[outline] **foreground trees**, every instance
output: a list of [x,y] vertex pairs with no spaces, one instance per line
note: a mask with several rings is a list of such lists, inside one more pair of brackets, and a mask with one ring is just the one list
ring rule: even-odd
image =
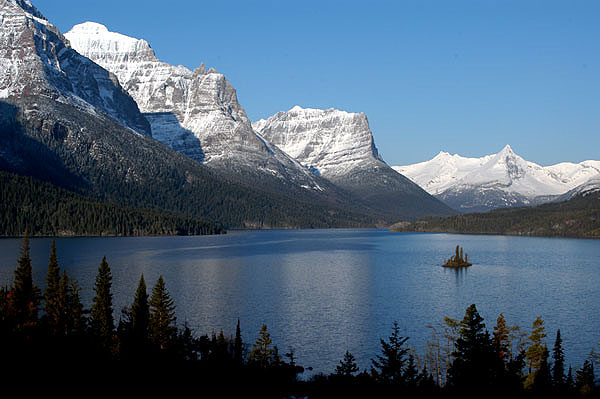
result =
[[370,369],[361,370],[356,358],[348,350],[331,375],[319,374],[303,381],[297,378],[305,369],[297,365],[293,349],[284,355],[289,361],[282,360],[265,323],[261,328],[253,345],[244,344],[239,319],[234,334],[228,337],[223,331],[196,337],[188,325],[177,326],[176,308],[163,277],[159,276],[149,297],[144,274],[141,275],[130,306],[124,309],[115,330],[111,270],[105,256],[100,263],[94,287],[95,294],[90,311],[85,311],[80,300],[78,283],[60,270],[55,242],[51,245],[44,294],[33,283],[28,239],[24,238],[12,286],[0,289],[0,352],[7,363],[18,361],[68,360],[73,367],[108,360],[121,360],[137,363],[132,372],[146,372],[156,364],[168,364],[169,371],[189,375],[190,381],[200,379],[206,384],[218,384],[225,393],[239,396],[259,394],[263,397],[307,396],[312,398],[327,397],[381,397],[478,396],[547,397],[557,394],[563,397],[598,397],[594,366],[595,357],[586,360],[580,368],[565,370],[565,358],[560,330],[556,334],[552,351],[546,347],[544,321],[537,317],[528,336],[516,326],[509,326],[502,313],[497,319],[491,336],[475,305],[469,305],[461,321],[446,317],[440,327],[430,326],[436,339],[428,344],[428,351],[422,357],[408,345],[409,338],[401,335],[400,325],[394,321],[390,337],[380,340],[381,352],[372,360]]

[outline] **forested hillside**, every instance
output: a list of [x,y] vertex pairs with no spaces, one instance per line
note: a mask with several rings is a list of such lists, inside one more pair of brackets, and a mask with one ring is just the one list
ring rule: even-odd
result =
[[87,236],[180,235],[218,234],[226,232],[219,224],[199,218],[192,218],[163,213],[156,211],[123,207],[91,199],[30,177],[21,176],[0,171],[0,231],[2,236],[21,236],[25,231],[34,236]]
[[497,234],[558,237],[600,238],[600,192],[584,195],[579,195],[567,201],[556,203],[551,203],[533,207],[505,208],[483,213],[472,213],[446,217],[429,217],[413,223],[398,223],[390,227],[394,231],[417,232],[440,232],[478,234]]

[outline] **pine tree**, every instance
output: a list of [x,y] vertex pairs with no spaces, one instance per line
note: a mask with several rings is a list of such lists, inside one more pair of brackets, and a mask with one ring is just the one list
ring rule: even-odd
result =
[[241,334],[240,321],[238,318],[237,322],[236,331],[233,350],[235,363],[239,365],[243,364],[243,343]]
[[114,327],[111,287],[112,285],[112,277],[110,268],[106,260],[106,256],[104,256],[100,265],[94,286],[95,294],[90,313],[90,326],[92,335],[99,339],[101,345],[107,349],[112,339]]
[[257,365],[262,368],[266,368],[270,366],[273,362],[274,350],[271,348],[272,340],[267,330],[267,325],[263,324],[259,333],[259,336],[253,346],[248,358],[249,362]]
[[148,300],[148,293],[143,273],[140,278],[131,309],[131,329],[134,339],[140,343],[144,342],[148,339],[149,333],[149,326],[150,310]]
[[34,325],[37,320],[40,296],[41,290],[33,284],[29,238],[27,232],[23,238],[20,252],[20,256],[15,273],[14,282],[11,294],[12,304],[11,304],[16,320],[16,327],[19,330],[25,327]]
[[506,321],[502,313],[501,313],[497,319],[496,325],[493,328],[493,342],[497,352],[502,360],[505,360],[510,357],[509,354],[509,337],[510,331],[507,326]]
[[494,346],[489,334],[485,329],[485,325],[474,304],[472,304],[467,309],[464,317],[461,323],[460,335],[456,342],[456,349],[454,353],[454,360],[448,372],[448,384],[454,389],[458,391],[464,391],[474,389],[489,390],[490,386],[497,383],[496,379],[500,373],[497,371],[502,363],[494,349]]
[[566,379],[565,380],[565,388],[566,392],[572,392],[575,388],[575,384],[572,371],[572,367],[570,365],[569,367]]
[[80,288],[76,280],[69,277],[65,269],[63,271],[58,292],[58,300],[61,311],[59,315],[58,331],[63,335],[79,335],[83,333],[85,328],[85,323],[83,307],[79,296]]
[[561,337],[560,330],[561,329],[557,330],[556,338],[553,350],[553,356],[552,379],[553,385],[558,388],[562,388],[565,384],[564,365],[564,352],[562,348],[562,339]]
[[580,395],[585,396],[592,396],[595,390],[595,379],[593,363],[588,359],[586,359],[582,367],[578,370],[576,372],[575,386]]
[[149,321],[151,338],[153,343],[162,350],[167,350],[176,335],[177,330],[176,325],[175,307],[174,302],[167,290],[162,274],[158,279],[152,291],[152,296],[150,300],[150,319]]
[[336,375],[346,377],[353,377],[355,373],[359,372],[359,368],[356,363],[355,358],[347,349],[343,359],[338,362],[341,364],[336,367]]
[[46,279],[46,288],[44,293],[46,317],[50,333],[55,335],[59,333],[59,326],[62,312],[63,312],[62,306],[59,295],[60,283],[60,269],[58,263],[56,252],[56,243],[53,239],[51,246],[51,251],[49,259],[47,276]]
[[526,351],[527,364],[529,368],[529,370],[525,384],[526,387],[530,387],[533,383],[536,371],[540,368],[544,352],[547,351],[546,345],[544,344],[543,340],[546,336],[544,329],[544,323],[541,317],[537,317],[532,324],[532,331],[529,337],[531,344]]
[[548,350],[544,346],[542,353],[539,365],[534,375],[533,379],[533,383],[531,389],[540,396],[548,395],[551,391],[552,385],[552,378],[548,361]]
[[404,383],[404,372],[406,360],[409,349],[405,344],[409,337],[400,336],[400,329],[396,321],[393,325],[393,330],[388,343],[383,339],[380,340],[382,354],[377,356],[377,360],[371,360],[374,367],[372,371],[376,378],[380,381],[394,383]]

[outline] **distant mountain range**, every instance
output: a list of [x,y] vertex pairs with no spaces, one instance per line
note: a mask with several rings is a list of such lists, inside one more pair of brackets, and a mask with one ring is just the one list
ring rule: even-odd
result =
[[392,167],[397,171],[405,175],[430,193],[450,206],[463,212],[474,211],[484,211],[496,208],[539,204],[557,199],[569,199],[561,196],[600,177],[600,161],[585,161],[578,164],[570,163],[562,163],[545,167],[528,161],[517,155],[508,144],[499,153],[477,158],[467,158],[456,154],[452,155],[446,152],[441,152],[431,160],[411,165]]
[[[271,141],[277,139],[277,128],[270,129],[271,135],[256,132],[238,101],[235,91],[222,74],[202,66],[194,71],[160,62],[146,41],[110,32],[100,24],[86,23],[74,27],[65,37],[27,0],[0,0],[0,110],[0,169],[46,181],[83,196],[128,207],[148,208],[194,218],[200,217],[220,222],[227,227],[271,228],[276,227],[338,227],[381,226],[396,220],[411,220],[427,215],[448,215],[454,211],[409,180],[395,172],[379,157],[364,115],[355,118],[357,126],[343,126],[344,140],[361,142],[360,146],[346,148],[339,154],[335,142],[320,146],[319,152],[325,159],[330,152],[342,167],[336,175],[320,165],[308,165]],[[327,111],[320,111],[321,129],[331,122]],[[370,156],[363,153],[363,141],[369,142]],[[334,131],[322,133],[322,137],[335,137]]]

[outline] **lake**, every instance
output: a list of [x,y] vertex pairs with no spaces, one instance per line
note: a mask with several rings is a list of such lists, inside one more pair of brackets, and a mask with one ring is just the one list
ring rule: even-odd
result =
[[[491,333],[497,317],[502,311],[509,325],[519,325],[529,333],[533,319],[540,315],[545,321],[548,347],[552,348],[556,332],[560,328],[568,364],[578,367],[600,340],[600,241],[596,240],[413,233],[394,233],[377,229],[234,231],[222,236],[101,238],[57,238],[59,265],[80,282],[85,307],[90,307],[97,267],[105,254],[112,271],[115,314],[118,321],[121,308],[131,304],[140,275],[144,274],[150,292],[159,275],[163,275],[177,307],[178,323],[187,322],[198,335],[222,329],[226,335],[234,334],[237,318],[241,320],[243,338],[248,345],[255,341],[262,323],[266,323],[274,342],[283,354],[293,347],[299,364],[326,373],[333,372],[347,349],[354,353],[362,370],[380,351],[379,339],[390,336],[394,320],[398,322],[403,335],[410,337],[409,342],[421,355],[431,331],[427,326],[442,322],[445,315],[462,320],[466,307],[475,302]],[[0,244],[0,285],[11,284],[21,239],[1,239]],[[36,285],[44,287],[51,239],[31,239],[31,254]],[[474,265],[459,272],[440,266],[453,253],[457,244],[462,246]]]

